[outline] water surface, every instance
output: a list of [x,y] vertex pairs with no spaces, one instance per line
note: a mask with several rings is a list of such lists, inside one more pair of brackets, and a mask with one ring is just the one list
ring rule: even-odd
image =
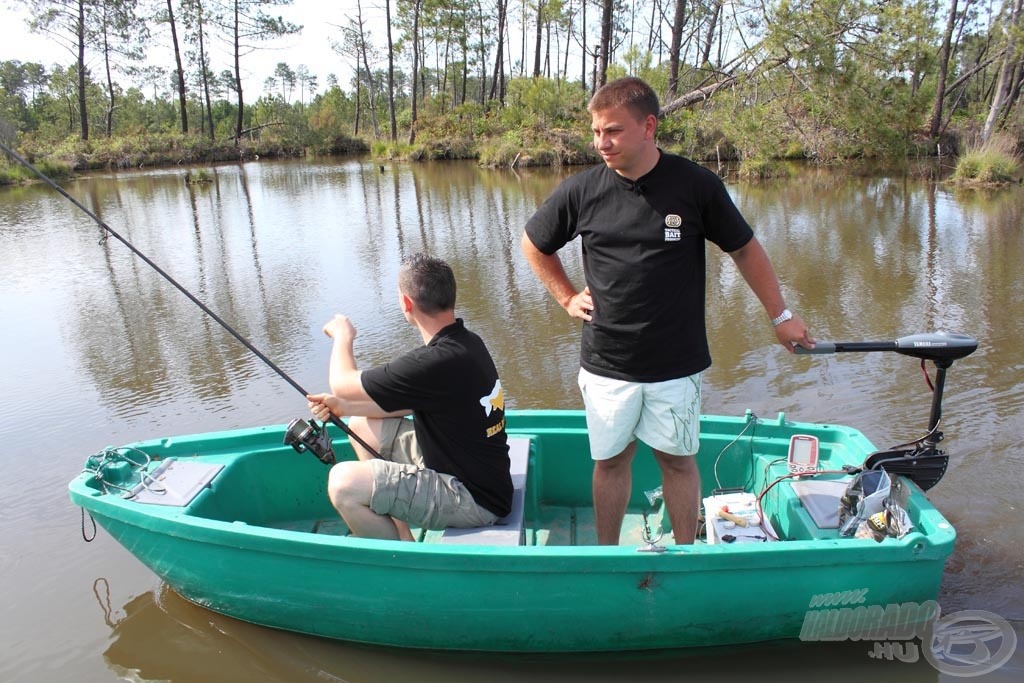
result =
[[[523,657],[403,652],[335,643],[244,624],[185,603],[100,530],[96,542],[83,544],[79,510],[69,503],[65,489],[90,453],[148,437],[284,423],[306,413],[302,397],[129,250],[51,189],[40,186],[0,189],[0,378],[0,427],[6,466],[0,471],[2,552],[0,556],[0,679],[5,680],[526,680],[678,680],[683,674],[718,680],[799,673],[860,681],[866,674],[935,681],[941,677],[927,664],[877,661],[866,644],[773,644],[682,652],[560,657]],[[398,310],[395,279],[402,256],[422,250],[448,258],[459,280],[459,315],[486,339],[499,365],[510,408],[577,408],[578,328],[547,295],[519,256],[522,225],[559,180],[572,171],[486,171],[468,163],[388,164],[351,160],[338,162],[263,162],[216,167],[210,185],[186,186],[183,169],[96,175],[67,183],[65,187],[310,391],[325,389],[329,345],[319,328],[336,310],[350,316],[358,328],[357,359],[365,368],[420,343]],[[789,300],[818,338],[836,341],[885,340],[916,332],[943,330],[970,333],[982,342],[978,352],[954,365],[947,380],[943,427],[951,460],[949,473],[929,494],[960,534],[939,597],[944,613],[967,609],[988,610],[1019,623],[1024,618],[1020,514],[1022,405],[1024,302],[1019,263],[1024,255],[1024,189],[964,193],[924,181],[807,170],[795,179],[758,185],[730,184],[730,190],[771,256]],[[925,433],[931,397],[916,360],[892,354],[792,357],[776,344],[765,314],[728,258],[711,251],[708,268],[708,322],[715,365],[704,376],[704,412],[757,415],[856,426],[880,447],[904,443]],[[1019,656],[987,680],[1019,680],[1024,668]],[[571,277],[582,282],[578,245],[562,254]]]

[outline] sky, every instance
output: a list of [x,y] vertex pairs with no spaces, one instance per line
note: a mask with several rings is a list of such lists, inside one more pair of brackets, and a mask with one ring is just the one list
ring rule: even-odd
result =
[[[356,13],[356,0],[295,0],[291,6],[272,7],[266,12],[303,26],[300,34],[263,43],[260,49],[242,58],[243,86],[245,92],[263,94],[265,78],[271,76],[278,62],[286,62],[293,70],[303,63],[318,79],[318,89],[323,92],[329,73],[335,72],[343,88],[347,89],[353,68],[329,46],[331,38],[340,43],[340,26],[345,26]],[[30,33],[25,22],[29,15],[22,5],[12,0],[0,0],[0,61],[38,62],[49,68],[54,63],[69,65],[75,60],[75,56],[43,34]],[[375,43],[386,44],[382,4],[374,0],[363,0],[363,13]],[[169,32],[164,35],[154,35],[149,52],[149,63],[173,69],[174,61]],[[233,67],[230,57],[224,48],[217,48],[211,65],[216,73]],[[117,82],[128,85],[127,78],[114,76]],[[95,77],[98,61],[92,68]]]

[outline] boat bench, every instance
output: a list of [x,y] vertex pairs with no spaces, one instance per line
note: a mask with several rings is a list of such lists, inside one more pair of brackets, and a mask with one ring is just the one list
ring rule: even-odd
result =
[[[516,546],[522,544],[524,532],[525,489],[531,441],[529,437],[510,437],[508,439],[511,474],[514,490],[511,512],[491,525],[468,528],[449,528],[437,533],[439,537],[430,538],[432,542],[446,544],[459,544]],[[431,537],[436,532],[427,532]]]

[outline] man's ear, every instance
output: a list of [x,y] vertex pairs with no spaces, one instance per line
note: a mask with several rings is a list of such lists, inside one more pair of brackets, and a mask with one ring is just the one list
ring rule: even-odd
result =
[[657,116],[653,115],[648,115],[645,120],[645,132],[653,139],[656,133],[657,125],[658,121]]
[[404,293],[400,292],[400,305],[403,312],[407,314],[411,313],[413,306],[413,302],[411,298]]

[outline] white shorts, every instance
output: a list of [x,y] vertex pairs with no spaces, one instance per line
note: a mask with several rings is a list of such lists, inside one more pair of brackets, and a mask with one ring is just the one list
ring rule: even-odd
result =
[[599,376],[581,368],[578,381],[584,399],[592,459],[603,460],[619,455],[636,437],[656,450],[673,455],[695,455],[699,449],[701,373],[673,380],[646,383],[632,382]]

